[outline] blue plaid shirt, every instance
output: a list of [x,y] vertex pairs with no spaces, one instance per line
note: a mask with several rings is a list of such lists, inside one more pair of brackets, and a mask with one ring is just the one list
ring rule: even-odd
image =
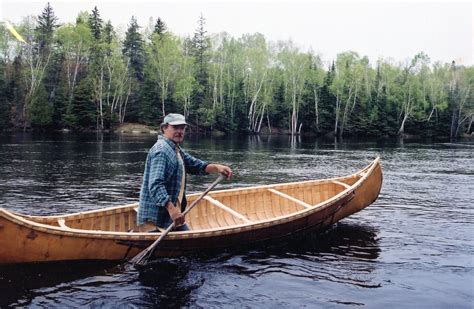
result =
[[176,151],[176,146],[180,150],[185,167],[185,172],[192,174],[206,174],[205,169],[208,163],[192,156],[185,151],[171,140],[165,137],[160,135],[157,141],[149,151],[146,161],[144,175],[140,195],[137,223],[142,224],[148,221],[154,222],[158,226],[165,228],[173,223],[165,206],[169,200],[176,205],[180,189],[182,174],[182,169]]

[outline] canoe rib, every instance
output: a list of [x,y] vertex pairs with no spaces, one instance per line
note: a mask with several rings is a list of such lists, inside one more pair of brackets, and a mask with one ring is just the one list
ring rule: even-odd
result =
[[70,229],[65,223],[65,219],[63,218],[58,218],[58,220],[57,221],[59,226],[64,229]]

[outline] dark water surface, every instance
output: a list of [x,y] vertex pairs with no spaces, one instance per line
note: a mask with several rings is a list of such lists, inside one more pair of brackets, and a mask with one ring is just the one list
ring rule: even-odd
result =
[[[145,307],[260,308],[286,307],[329,308],[474,308],[474,146],[473,142],[434,143],[391,141],[352,141],[336,142],[332,140],[296,139],[276,137],[189,138],[184,145],[191,153],[213,162],[222,162],[233,166],[235,178],[222,184],[219,188],[231,188],[345,175],[357,171],[377,156],[381,156],[384,178],[381,194],[375,203],[361,212],[343,220],[325,233],[300,237],[284,243],[245,249],[154,261],[148,269],[138,272],[128,267],[95,262],[0,267],[0,307],[86,307],[141,308]],[[137,202],[146,153],[155,140],[156,136],[39,135],[0,135],[0,207],[29,214],[44,215],[74,212]],[[203,191],[216,176],[191,177],[188,189],[192,192]]]

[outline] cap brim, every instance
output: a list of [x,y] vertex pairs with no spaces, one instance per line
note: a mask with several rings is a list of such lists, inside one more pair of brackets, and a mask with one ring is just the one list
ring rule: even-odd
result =
[[185,121],[179,120],[175,121],[172,121],[167,124],[174,125],[188,125]]

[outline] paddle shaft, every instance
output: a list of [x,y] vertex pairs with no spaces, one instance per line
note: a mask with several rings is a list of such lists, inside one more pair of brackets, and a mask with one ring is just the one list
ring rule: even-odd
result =
[[[163,232],[162,232],[160,237],[156,240],[149,246],[133,258],[129,261],[135,265],[145,265],[155,250],[158,245],[167,235],[175,226],[174,222]],[[184,216],[195,207],[202,198],[211,190],[224,179],[227,177],[220,173],[218,177],[199,197],[191,203],[191,205],[185,209],[185,210],[182,214]]]

